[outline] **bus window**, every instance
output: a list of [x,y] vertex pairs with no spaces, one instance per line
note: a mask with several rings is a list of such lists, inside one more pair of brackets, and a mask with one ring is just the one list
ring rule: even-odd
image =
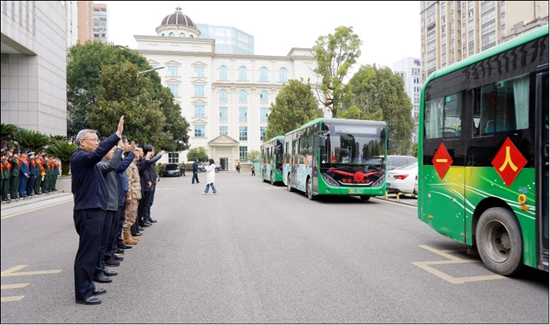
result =
[[460,136],[461,128],[462,93],[458,93],[442,98],[438,98],[426,103],[425,126],[426,139],[441,138],[455,138]]
[[462,97],[460,93],[445,97],[444,122],[445,122],[443,132],[444,139],[448,138],[459,137],[461,133],[461,115],[462,105],[461,101]]

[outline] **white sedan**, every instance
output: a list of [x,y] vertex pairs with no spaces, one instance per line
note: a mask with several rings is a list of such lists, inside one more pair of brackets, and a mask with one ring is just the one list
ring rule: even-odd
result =
[[386,187],[388,193],[403,193],[416,194],[414,184],[417,179],[418,169],[418,163],[417,162],[402,166],[387,172],[387,176],[386,180],[387,182]]

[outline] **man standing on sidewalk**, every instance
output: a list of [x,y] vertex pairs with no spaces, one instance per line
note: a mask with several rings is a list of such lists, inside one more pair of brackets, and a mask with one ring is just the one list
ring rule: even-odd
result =
[[70,162],[72,177],[72,191],[74,198],[74,209],[73,217],[76,230],[79,236],[79,245],[74,264],[75,295],[76,303],[91,305],[100,304],[101,300],[93,295],[107,293],[104,288],[96,288],[92,280],[96,265],[107,204],[107,188],[105,180],[97,164],[117,143],[121,139],[124,123],[124,116],[121,116],[116,132],[100,144],[96,130],[86,129],[82,130],[77,134],[76,141],[79,147],[71,157]]

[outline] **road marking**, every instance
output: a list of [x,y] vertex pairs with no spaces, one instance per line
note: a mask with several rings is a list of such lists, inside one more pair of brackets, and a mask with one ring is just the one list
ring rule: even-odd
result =
[[45,274],[50,274],[59,273],[63,270],[55,270],[37,271],[21,272],[17,272],[17,271],[22,269],[28,266],[29,265],[19,265],[9,269],[1,272],[1,277],[14,276],[34,275]]
[[7,289],[12,289],[23,288],[30,284],[28,283],[22,283],[20,284],[15,284],[5,285],[1,285],[1,288],[2,290]]
[[41,207],[13,214],[1,217],[2,220],[23,214],[40,210],[46,208],[70,202],[73,202],[73,198],[68,200]]
[[448,259],[449,260],[438,261],[416,262],[410,262],[413,264],[421,268],[430,273],[431,273],[452,284],[463,284],[467,282],[482,281],[504,279],[506,279],[506,277],[499,275],[476,276],[468,277],[455,278],[430,266],[431,265],[457,264],[468,263],[480,263],[481,261],[474,259],[461,259],[447,253],[454,252],[458,250],[438,250],[434,248],[430,247],[426,245],[419,245],[419,247],[423,248]]
[[24,298],[26,296],[11,296],[9,297],[1,297],[1,302],[7,302],[18,301]]
[[417,210],[417,206],[403,203],[398,203],[388,200],[387,200],[383,198],[373,197],[375,199],[399,206],[411,208]]

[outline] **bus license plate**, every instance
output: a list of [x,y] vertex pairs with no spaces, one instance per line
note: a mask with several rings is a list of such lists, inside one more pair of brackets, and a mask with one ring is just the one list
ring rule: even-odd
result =
[[349,194],[362,194],[363,192],[363,190],[361,189],[349,189]]

